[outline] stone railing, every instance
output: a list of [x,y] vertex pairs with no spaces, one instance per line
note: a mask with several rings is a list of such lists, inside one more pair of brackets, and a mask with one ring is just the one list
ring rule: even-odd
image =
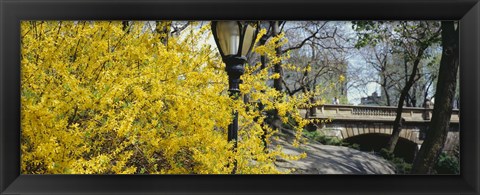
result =
[[372,108],[358,107],[356,108],[352,108],[352,114],[355,115],[360,115],[377,116],[394,116],[396,115],[396,111],[391,109],[384,109]]
[[[380,121],[392,121],[396,116],[397,107],[375,106],[364,106],[342,105],[333,105],[327,104],[325,105],[318,106],[314,109],[311,109],[309,118],[315,118],[326,119],[328,118],[340,120],[357,120]],[[402,118],[407,122],[426,122],[430,121],[432,114],[433,109],[429,108],[404,107],[402,111]],[[459,110],[455,108],[452,112],[451,123],[459,123]],[[306,113],[306,109],[299,109],[304,117]]]

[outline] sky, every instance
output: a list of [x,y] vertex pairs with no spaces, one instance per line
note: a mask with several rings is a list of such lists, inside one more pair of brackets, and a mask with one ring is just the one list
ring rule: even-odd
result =
[[[366,97],[371,95],[372,93],[376,91],[378,95],[381,95],[380,85],[376,83],[369,83],[366,85],[360,86],[356,88],[352,87],[353,88],[348,88],[347,93],[347,98],[349,103],[355,105],[359,105],[362,97]],[[367,66],[365,62],[359,54],[358,52],[350,52],[348,59],[347,57],[348,67],[350,69],[355,69],[359,67],[366,66]],[[345,22],[345,27],[343,29],[347,31],[348,34],[350,34],[350,38],[356,39],[357,38],[356,34],[352,28],[352,23],[348,22],[346,24]],[[352,80],[354,78],[349,78],[349,75],[347,75],[347,82]],[[369,75],[363,75],[360,73],[362,75],[356,75],[362,77],[366,77]]]
[[[361,104],[360,103],[360,99],[363,97],[370,96],[375,90],[380,97],[382,93],[381,94],[380,85],[377,83],[369,83],[365,86],[363,86],[356,88],[349,88],[347,91],[347,98],[350,104],[357,105]],[[360,56],[356,55],[348,59],[348,64],[349,68],[353,67],[366,66],[366,64],[364,60],[362,60]],[[347,80],[349,79],[347,75]]]

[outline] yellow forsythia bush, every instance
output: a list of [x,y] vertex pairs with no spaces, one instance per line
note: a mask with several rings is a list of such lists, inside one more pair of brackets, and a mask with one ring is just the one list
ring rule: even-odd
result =
[[[274,166],[275,159],[280,156],[294,158],[301,157],[282,154],[280,148],[272,148],[265,152],[261,136],[267,130],[269,138],[275,132],[266,125],[261,125],[265,117],[250,103],[230,99],[227,92],[228,78],[216,48],[207,43],[211,36],[209,25],[194,24],[179,37],[170,37],[165,45],[159,41],[163,35],[153,30],[144,22],[133,22],[125,29],[121,21],[21,21],[21,170],[23,174],[203,174],[225,174],[231,172],[233,166],[226,166],[235,159],[239,162],[237,173],[280,173]],[[287,97],[265,85],[270,76],[267,70],[254,73],[256,65],[251,65],[243,77],[242,93],[266,105],[266,109],[277,109],[284,119],[288,114],[298,121],[298,132],[308,121],[303,120],[297,112],[297,107],[306,97]],[[232,118],[232,107],[239,111],[239,139],[237,152],[232,151],[233,142],[228,144],[226,130]],[[254,51],[274,57],[274,45],[279,41],[271,41],[265,46],[259,47]]]

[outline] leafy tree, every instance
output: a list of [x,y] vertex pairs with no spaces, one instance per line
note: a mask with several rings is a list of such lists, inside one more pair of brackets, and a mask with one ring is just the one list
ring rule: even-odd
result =
[[418,74],[419,67],[421,60],[425,58],[427,49],[440,40],[440,30],[438,22],[422,21],[410,21],[390,22],[362,21],[354,22],[354,29],[358,32],[359,38],[356,47],[360,48],[370,44],[374,46],[386,38],[382,35],[388,32],[392,31],[390,38],[394,44],[399,46],[404,54],[405,79],[405,83],[400,94],[397,107],[397,114],[393,126],[392,135],[387,145],[387,149],[391,152],[393,152],[398,141],[402,126],[402,119],[401,115],[403,107],[410,90],[415,82],[420,78],[420,74]]
[[[238,162],[237,173],[280,173],[273,164],[278,156],[294,159],[302,157],[283,154],[280,147],[265,149],[260,135],[265,135],[268,141],[275,132],[271,127],[261,125],[267,117],[250,103],[229,98],[227,92],[228,79],[217,50],[207,43],[211,36],[209,26],[193,22],[178,36],[167,36],[160,26],[152,27],[148,22],[96,21],[21,21],[21,170],[23,174],[171,174],[191,173],[196,174],[230,173],[233,166],[228,166],[235,158]],[[300,116],[296,108],[309,97],[299,96],[289,97],[266,85],[264,81],[273,77],[266,71],[254,72],[260,64],[248,66],[241,85],[242,95],[249,94],[252,100],[260,102],[268,109],[276,109],[282,121],[288,121],[288,116],[296,120],[297,136],[301,134],[302,127],[309,123]],[[238,111],[240,128],[237,152],[232,151],[233,143],[227,143],[226,129],[232,118],[232,108]],[[272,56],[272,61],[278,60],[274,51],[279,42],[274,40],[254,49],[257,53]],[[266,67],[272,67],[274,63],[268,63]]]
[[[393,106],[398,105],[398,100],[396,97],[400,96],[402,89],[408,79],[408,70],[410,69],[409,65],[405,61],[404,53],[401,48],[392,44],[392,40],[386,38],[392,35],[385,35],[381,42],[373,46],[371,44],[361,48],[363,49],[359,52],[365,61],[367,66],[358,68],[360,71],[364,70],[367,77],[363,79],[357,79],[360,81],[365,80],[364,85],[368,83],[375,83],[380,86],[382,99],[377,103],[378,105]],[[405,105],[408,107],[424,107],[423,103],[432,98],[439,65],[439,55],[438,51],[440,47],[435,44],[426,50],[424,58],[419,62],[417,75],[418,76],[408,93],[405,99]],[[365,69],[367,69],[375,71],[365,71]]]
[[438,79],[437,84],[437,89],[435,95],[435,103],[431,121],[426,137],[418,154],[414,162],[412,170],[413,173],[433,173],[436,164],[442,151],[448,132],[457,83],[457,74],[459,63],[459,33],[458,28],[455,27],[455,22],[451,21],[441,21],[442,39],[442,54]]

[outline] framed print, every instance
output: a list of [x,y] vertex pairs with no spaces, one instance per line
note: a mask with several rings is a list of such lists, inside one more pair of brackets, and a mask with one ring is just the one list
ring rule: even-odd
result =
[[478,175],[478,111],[480,27],[480,6],[478,0],[453,1],[449,0],[431,1],[289,1],[162,1],[41,1],[1,1],[0,122],[0,193],[5,194],[56,194],[69,193],[88,194],[201,193],[232,194],[284,193],[293,194],[475,194],[480,193]]

